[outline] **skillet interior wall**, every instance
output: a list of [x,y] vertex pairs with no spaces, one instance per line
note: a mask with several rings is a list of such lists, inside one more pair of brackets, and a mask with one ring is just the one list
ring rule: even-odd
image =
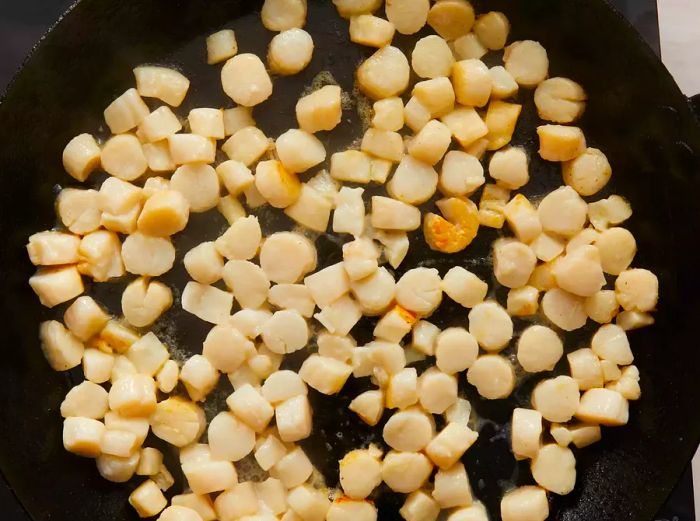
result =
[[[272,34],[263,30],[254,15],[236,20],[260,5],[241,1],[134,0],[118,3],[102,0],[85,0],[53,31],[18,78],[0,107],[0,168],[5,183],[0,195],[1,225],[6,244],[0,251],[0,272],[5,293],[1,304],[6,321],[0,407],[6,427],[0,433],[0,466],[34,520],[135,519],[125,500],[129,488],[110,484],[98,477],[92,461],[75,458],[62,450],[58,407],[71,382],[69,376],[52,373],[40,355],[35,331],[38,321],[56,315],[40,307],[25,282],[32,272],[23,248],[27,235],[54,224],[52,205],[56,185],[70,184],[60,165],[61,149],[73,135],[101,127],[101,110],[118,94],[134,84],[130,69],[144,62],[175,63],[195,81],[182,113],[195,106],[228,105],[219,87],[217,69],[205,65],[203,37],[223,26],[235,27],[242,48],[262,55]],[[634,264],[652,269],[660,275],[662,294],[657,327],[630,335],[643,378],[643,400],[632,406],[632,422],[626,429],[606,430],[603,442],[579,454],[579,485],[571,496],[555,499],[556,520],[650,519],[689,458],[700,429],[696,415],[700,354],[695,347],[698,283],[694,273],[700,255],[694,241],[700,221],[694,200],[698,189],[700,134],[681,95],[648,49],[602,2],[577,0],[475,1],[477,10],[498,9],[505,11],[513,23],[512,39],[539,39],[549,51],[552,73],[573,78],[586,87],[591,100],[581,125],[592,143],[607,153],[615,172],[609,191],[629,197],[636,213],[629,223],[641,250]],[[312,71],[329,68],[347,91],[352,85],[352,66],[367,52],[346,43],[347,27],[324,0],[310,1],[309,29],[317,45]],[[466,461],[476,495],[485,498],[495,513],[501,486],[517,469],[507,451],[507,436],[494,430],[486,433]],[[287,80],[271,102],[255,111],[263,130],[274,136],[293,124],[293,103],[312,75]],[[540,194],[561,183],[557,167],[535,161],[527,194]],[[205,328],[183,314],[171,317],[181,343],[200,342]],[[338,451],[365,435],[361,428],[342,443],[332,440],[330,453],[314,439],[316,461],[334,467]],[[515,139],[534,151],[534,119],[522,118]],[[328,150],[346,145],[353,135],[328,136]],[[498,423],[505,421],[509,405],[488,407]],[[196,226],[188,235],[194,243],[213,231]],[[415,243],[406,265],[416,262],[427,252]],[[485,253],[488,236],[466,254]],[[99,296],[113,302],[119,294],[115,286]],[[434,257],[439,266],[467,261]],[[331,416],[319,415],[319,423],[338,424]],[[334,246],[329,244],[325,261],[333,262]],[[526,403],[527,392],[515,396],[514,403]],[[477,478],[483,477],[487,488],[480,491]],[[182,271],[172,274],[182,287]]]

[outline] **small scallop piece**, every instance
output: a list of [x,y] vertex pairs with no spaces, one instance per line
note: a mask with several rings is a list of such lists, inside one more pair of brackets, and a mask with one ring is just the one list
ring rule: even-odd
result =
[[444,157],[441,171],[439,179],[439,189],[444,195],[453,197],[458,196],[469,196],[485,183],[484,173],[484,169],[479,160],[473,156],[465,152],[453,150],[448,152]]
[[473,365],[477,358],[479,353],[479,346],[475,338],[465,328],[454,327],[446,329],[440,333],[435,340],[434,354],[435,354],[437,367],[442,371],[448,374],[453,374],[464,371]]
[[[521,194],[517,194],[504,208],[504,215],[510,227],[516,236],[521,242],[530,244],[533,253],[537,256],[537,252],[533,243],[542,236],[542,227],[536,210],[527,198]],[[549,253],[550,246],[556,252],[556,239],[553,239],[547,243],[538,245]],[[544,240],[550,237],[545,235]]]
[[502,521],[545,521],[549,516],[549,506],[546,491],[540,487],[528,486],[523,486],[510,491],[502,498],[500,508]]
[[222,323],[229,317],[233,303],[233,294],[219,289],[215,287],[194,282],[188,282],[182,294],[181,301],[182,308],[186,311],[209,323],[216,324]]
[[505,47],[510,28],[510,22],[502,12],[492,11],[478,17],[474,25],[473,30],[483,44],[490,50],[499,50]]
[[359,14],[361,15],[351,17],[349,30],[350,34],[350,38],[352,42],[371,47],[381,48],[391,44],[395,33],[395,27],[391,22],[369,14]]
[[265,381],[261,389],[261,393],[265,399],[274,405],[281,403],[295,396],[308,394],[307,386],[302,379],[301,375],[289,370],[280,370],[272,373]]
[[312,242],[301,234],[290,232],[279,232],[269,236],[264,242],[260,250],[260,265],[271,281],[280,284],[293,284],[299,282],[306,274],[315,270],[317,260],[315,247]]
[[364,392],[353,399],[347,408],[354,412],[367,424],[374,427],[379,422],[384,411],[384,393],[380,390],[373,390]]
[[520,408],[513,409],[511,433],[511,445],[513,453],[518,460],[535,458],[540,448],[543,427],[542,422],[542,415],[538,411]]
[[513,391],[515,384],[515,374],[512,366],[508,359],[502,356],[496,355],[485,355],[480,357],[472,364],[467,373],[467,379],[468,383],[476,387],[479,394],[483,397],[489,400],[503,399],[508,397]]
[[543,125],[537,128],[540,143],[539,152],[540,156],[547,161],[560,162],[565,162],[574,160],[586,152],[586,139],[581,129],[577,127],[564,126],[560,125]]
[[602,289],[606,282],[601,263],[600,251],[594,246],[582,246],[558,259],[553,268],[553,274],[559,287],[575,295],[586,297],[594,295]]
[[524,286],[516,289],[512,289],[508,292],[507,303],[507,310],[510,315],[522,317],[536,314],[539,308],[539,290],[532,286]]
[[416,490],[408,495],[399,512],[402,518],[408,521],[435,521],[440,513],[440,508],[436,501],[432,498],[430,494],[422,490]]
[[591,349],[584,348],[572,352],[567,355],[571,375],[578,383],[579,389],[583,391],[593,388],[598,388],[604,386],[604,376],[600,360]]
[[508,145],[511,141],[522,109],[522,105],[496,100],[492,100],[489,104],[486,116],[484,120],[489,132],[486,138],[488,141],[487,150],[496,150]]
[[397,132],[403,128],[404,124],[404,109],[403,102],[399,97],[389,98],[377,101],[373,105],[373,115],[371,123],[373,127],[383,130]]
[[413,69],[419,77],[424,78],[449,77],[455,60],[451,50],[445,40],[439,36],[433,35],[422,38],[418,41],[415,46],[411,57]]
[[182,124],[178,118],[168,106],[162,106],[150,113],[141,123],[138,128],[137,136],[143,140],[152,143],[158,142],[164,140],[177,133],[182,129]]
[[188,120],[190,127],[192,133],[213,139],[223,139],[225,136],[225,130],[223,118],[223,112],[221,109],[207,108],[198,108],[190,111],[188,116]]
[[227,29],[219,31],[208,36],[206,40],[207,52],[207,63],[211,65],[219,63],[233,57],[238,51],[238,46],[234,30]]
[[229,461],[239,461],[252,452],[255,446],[255,432],[247,425],[240,420],[233,414],[229,412],[221,412],[212,419],[208,428],[208,442],[211,452],[213,458]]
[[341,122],[342,116],[342,106],[341,99],[342,91],[340,87],[336,85],[327,85],[299,99],[296,106],[296,115],[300,129],[312,133],[324,130],[328,131],[333,129]]
[[[417,160],[433,166],[443,159],[452,142],[452,137],[451,130],[443,123],[437,120],[431,120],[412,138],[407,147],[409,154]],[[437,185],[437,175],[436,173],[434,185]]]
[[607,360],[621,366],[629,365],[633,362],[634,358],[626,332],[619,325],[611,324],[605,324],[598,329],[591,339],[591,347],[594,353],[603,360]]
[[[143,143],[142,148],[148,164],[148,168],[154,172],[171,172],[175,170],[176,165],[171,156],[169,142],[166,140],[155,143]],[[149,180],[156,178],[149,178],[144,185],[144,194],[148,198],[149,186],[146,186],[150,181],[152,185],[155,182]]]
[[372,205],[371,218],[371,223],[374,228],[386,230],[413,231],[420,227],[421,219],[421,215],[420,210],[416,207],[395,199],[381,196],[373,196],[371,200]]
[[258,105],[268,99],[272,94],[273,86],[264,64],[255,54],[245,53],[230,58],[223,67],[221,73],[221,79],[224,92],[239,105],[247,107]]
[[586,222],[587,216],[587,206],[585,202],[571,187],[565,186],[557,189],[547,195],[540,203],[538,207],[538,214],[544,231],[563,236],[570,237],[582,230]]
[[203,242],[196,246],[185,254],[183,261],[184,266],[191,278],[200,283],[205,284],[213,284],[222,278],[224,263],[223,258],[217,250],[214,242]]
[[586,422],[608,426],[619,426],[627,424],[629,417],[629,403],[620,393],[614,390],[597,388],[586,391],[581,397],[580,404],[576,413],[576,418]]
[[128,285],[122,294],[121,301],[121,306],[124,316],[129,323],[136,327],[145,327],[152,324],[168,309],[172,306],[173,300],[172,292],[168,286],[156,281],[150,281],[143,277],[140,277]]
[[473,107],[459,107],[451,112],[441,117],[441,121],[447,125],[452,132],[454,138],[466,149],[480,139],[485,137],[488,133],[488,128],[485,123]]
[[559,495],[568,495],[573,489],[576,482],[576,461],[574,456],[570,449],[554,444],[549,444],[542,447],[537,456],[531,461],[531,470],[533,477],[538,484],[545,489]]
[[181,231],[186,227],[189,217],[190,203],[178,190],[160,190],[147,199],[138,217],[137,224],[139,231],[149,235],[163,237],[171,236]]
[[219,179],[214,168],[208,165],[201,164],[181,165],[175,172],[171,178],[170,185],[171,190],[177,191],[188,201],[189,205],[190,211],[194,213],[201,213],[216,207],[219,201],[220,195],[220,190]]
[[377,517],[377,509],[371,501],[361,500],[350,500],[346,498],[337,498],[331,505],[326,515],[326,521],[376,521]]
[[618,275],[627,269],[631,264],[637,251],[637,245],[634,236],[627,230],[623,228],[614,227],[600,233],[597,237],[594,243],[600,254],[602,268],[605,273],[613,275]]
[[468,315],[469,321],[469,331],[477,341],[483,350],[493,352],[497,352],[505,348],[510,341],[513,335],[513,324],[511,319],[507,312],[496,301],[487,301],[478,304],[472,308]]
[[315,303],[308,288],[302,284],[278,284],[270,288],[268,295],[268,300],[272,305],[282,309],[288,309],[295,310],[305,317],[310,318],[313,314],[315,307]]
[[560,376],[555,378],[544,380],[537,385],[532,393],[532,403],[534,408],[541,413],[544,418],[549,421],[563,423],[569,421],[575,414],[579,406],[579,384],[575,379],[568,376]]
[[351,242],[347,243],[343,245],[343,265],[351,281],[360,280],[374,273],[378,268],[379,251],[372,240],[360,237]]
[[408,60],[402,51],[392,46],[387,46],[380,49],[363,63],[357,70],[357,78],[360,89],[372,99],[381,99],[393,97],[401,94],[408,88],[410,75],[410,66]]
[[523,331],[518,341],[517,350],[517,357],[518,361],[525,371],[532,372],[551,371],[563,355],[563,343],[559,336],[552,329],[539,325],[533,325]]
[[457,401],[457,378],[453,376],[434,369],[430,369],[422,374],[418,382],[418,399],[422,407],[427,411],[433,414],[442,414]]
[[442,281],[436,269],[422,268],[415,268],[406,272],[396,284],[396,300],[403,307],[420,315],[425,316],[430,315],[439,305],[442,299]]
[[613,195],[608,198],[600,200],[589,204],[588,211],[588,215],[592,225],[599,231],[607,229],[609,225],[616,225],[621,223],[628,219],[632,214],[631,206],[627,200],[617,195]]
[[385,267],[381,267],[364,279],[350,282],[350,287],[354,297],[360,305],[363,313],[367,315],[378,315],[383,313],[389,306],[394,299],[396,282],[391,273]]
[[549,61],[546,50],[539,42],[529,40],[515,42],[506,48],[504,55],[504,61],[506,70],[510,73],[519,85],[528,88],[533,88],[540,84],[547,78],[549,71]]
[[216,250],[224,257],[230,260],[249,260],[255,257],[258,252],[262,238],[262,233],[258,219],[254,215],[237,219],[214,243]]
[[291,310],[282,310],[274,312],[273,316],[264,323],[261,330],[261,334],[266,346],[274,353],[282,354],[294,352],[306,346],[309,338],[309,331],[308,326],[305,320],[298,312]]
[[448,422],[441,432],[437,434],[425,449],[425,452],[438,467],[444,470],[451,468],[476,441],[478,437],[478,433],[470,429],[467,425],[454,422]]
[[202,163],[210,163],[214,162],[216,154],[216,148],[215,141],[206,137],[194,134],[175,134],[168,137],[169,148],[172,160],[175,164],[182,165],[194,163],[198,166]]
[[529,181],[529,177],[528,158],[525,149],[521,147],[510,147],[509,149],[497,151],[492,157],[489,163],[489,175],[496,180],[499,185],[511,190],[516,190],[526,185]]
[[276,142],[276,150],[279,158],[286,170],[292,173],[298,173],[303,172],[323,162],[326,157],[326,153],[324,145],[314,135],[302,130],[295,129],[291,129],[279,136]]
[[473,500],[468,477],[464,466],[460,461],[448,469],[439,469],[434,478],[434,488],[432,493],[433,497],[442,508],[463,507],[467,507],[471,505]]
[[88,381],[84,381],[71,389],[66,395],[60,407],[60,413],[63,418],[74,417],[78,417],[96,419],[102,419],[109,409],[108,402],[108,393],[104,388],[97,384]]
[[492,81],[487,67],[482,61],[475,59],[469,59],[455,63],[452,70],[452,80],[457,101],[462,105],[476,107],[484,107],[488,102],[491,94],[492,86]]
[[122,245],[122,257],[126,270],[130,273],[146,276],[158,276],[164,274],[172,268],[175,260],[175,248],[172,243],[168,238],[153,237],[137,232],[127,237]]
[[616,296],[618,301],[625,311],[649,312],[655,310],[659,296],[659,282],[657,276],[649,270],[636,268],[638,269],[627,269],[620,274],[616,280],[615,287]]
[[[122,276],[125,271],[122,255],[122,246],[116,233],[103,230],[99,230],[85,235],[80,243],[79,252],[80,257],[77,267],[79,272],[90,277],[97,282],[103,282],[113,278]],[[54,274],[61,273],[66,276],[70,268],[66,267],[59,270],[52,270],[48,273]]]
[[537,259],[534,253],[530,247],[523,243],[514,239],[499,239],[494,243],[493,256],[494,274],[499,283],[508,288],[519,288],[526,285],[537,263]]
[[442,285],[443,291],[453,300],[466,308],[472,308],[483,301],[488,291],[488,285],[474,274],[459,266],[455,266],[448,271],[443,278]]
[[468,1],[464,0],[446,0],[434,4],[430,9],[427,19],[427,23],[443,38],[448,41],[454,40],[469,33],[474,23],[475,18],[474,9]]
[[414,34],[421,30],[426,24],[430,7],[429,0],[386,0],[386,15],[388,20],[393,23],[399,33],[409,35]]
[[431,111],[414,96],[408,101],[404,107],[404,117],[406,126],[415,132],[420,131],[432,118]]
[[583,113],[585,109],[587,96],[583,88],[575,82],[565,78],[557,77],[548,79],[542,82],[537,88],[534,95],[535,102],[540,118],[554,123],[567,124],[575,122]]
[[307,12],[307,4],[306,0],[265,0],[260,14],[262,22],[266,29],[273,31],[285,31],[294,28],[300,28],[305,25]]
[[130,88],[111,103],[104,111],[104,119],[113,134],[121,134],[129,131],[138,126],[149,113],[148,107],[143,100],[136,89]]
[[270,69],[273,73],[284,75],[292,75],[297,74],[306,68],[311,61],[314,49],[314,43],[310,34],[302,29],[298,28],[292,28],[284,31],[274,36],[270,43],[267,58]]
[[492,88],[491,97],[497,99],[504,99],[512,97],[518,93],[519,87],[517,83],[509,72],[502,66],[490,67],[489,71],[492,81]]
[[426,456],[421,453],[401,452],[391,451],[385,457],[382,463],[382,479],[393,492],[408,493],[418,490],[428,479],[432,470],[432,465]]
[[623,311],[616,317],[616,324],[620,326],[627,331],[649,326],[655,324],[655,319],[648,313],[636,311]]
[[297,201],[301,192],[301,183],[296,175],[287,171],[280,161],[273,160],[258,162],[255,175],[255,187],[266,201],[272,206],[276,208],[287,208]]
[[[429,200],[435,193],[438,182],[438,174],[429,162],[425,162],[417,158],[408,155],[403,157],[393,176],[387,184],[387,191],[391,197],[408,204],[419,205]],[[421,158],[433,160],[447,149],[438,148],[434,157],[428,157],[424,154],[420,154]],[[420,133],[430,132],[428,124]],[[411,146],[409,150],[415,156],[415,148]],[[414,139],[411,145],[418,145]],[[449,141],[449,130],[447,130],[447,138]],[[443,124],[434,121],[438,126]],[[431,138],[425,137],[429,141]]]
[[238,161],[242,163],[246,166],[250,166],[261,158],[267,151],[270,145],[269,140],[262,131],[254,126],[246,126],[236,131],[221,147],[222,151],[232,160]]
[[469,33],[460,36],[451,43],[456,58],[463,60],[472,59],[480,59],[489,52],[474,33]]
[[313,424],[312,419],[312,410],[308,399],[306,395],[297,395],[276,406],[275,411],[275,421],[282,441],[287,442],[293,442],[308,438],[310,436]]
[[[430,113],[433,118],[442,118],[453,111],[455,104],[455,89],[449,78],[445,77],[440,77],[419,82],[414,87],[412,94]],[[448,122],[442,121],[446,124]]]
[[101,160],[102,168],[111,175],[124,181],[131,181],[139,178],[146,172],[148,165],[146,158],[143,152],[142,146],[137,137],[130,134],[125,134],[112,137],[106,142],[102,150]]
[[588,147],[585,152],[573,160],[566,162],[562,165],[562,171],[564,182],[575,189],[581,196],[591,196],[603,189],[610,179],[612,174],[612,170],[607,158],[604,153],[597,149]]
[[52,231],[44,231],[30,235],[26,248],[32,264],[44,266],[59,265],[76,263],[79,259],[79,249],[81,241],[80,237],[67,233]]
[[417,452],[423,449],[430,442],[434,435],[434,426],[432,420],[424,413],[419,409],[414,408],[395,412],[387,422],[383,429],[383,437],[386,443],[394,449],[403,452]]
[[580,328],[584,326],[587,319],[587,315],[584,306],[584,299],[578,296],[559,288],[554,288],[547,291],[542,300],[542,309],[546,317],[557,326],[566,331],[572,331]]
[[341,361],[328,357],[316,355],[312,355],[306,359],[299,370],[299,375],[305,383],[322,394],[329,395],[339,394],[353,370],[351,366]]
[[101,212],[99,208],[99,193],[95,190],[88,190],[65,188],[59,193],[56,203],[57,213],[62,223],[74,234],[83,235],[94,231],[98,229],[100,225]]
[[186,95],[190,85],[189,80],[180,72],[170,68],[150,66],[141,66],[133,70],[137,85],[137,89],[140,95],[146,97],[155,97],[174,107],[179,107]]
[[318,306],[322,308],[332,304],[350,290],[349,279],[342,262],[330,266],[304,278],[304,284],[310,291],[314,300]]
[[75,137],[67,144],[63,151],[62,159],[65,170],[74,178],[83,183],[100,164],[100,158],[101,150],[94,137],[90,134],[85,133]]
[[248,261],[242,260],[231,260],[226,263],[223,270],[223,279],[227,286],[232,290],[234,297],[241,307],[255,309],[261,306],[266,302],[270,286],[270,282],[265,273],[259,266]]
[[619,307],[614,290],[602,290],[586,299],[584,305],[586,313],[590,319],[601,324],[610,323],[618,315]]
[[373,128],[368,128],[364,135],[361,144],[361,151],[376,157],[394,162],[399,162],[403,156],[404,144],[401,135],[396,132],[385,131]]

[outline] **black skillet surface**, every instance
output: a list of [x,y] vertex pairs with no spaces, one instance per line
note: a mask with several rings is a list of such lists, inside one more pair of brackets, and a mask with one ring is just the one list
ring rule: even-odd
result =
[[[263,30],[254,11],[259,4],[230,0],[195,2],[184,0],[85,0],[49,35],[11,87],[0,107],[0,169],[5,184],[0,192],[1,227],[6,243],[0,252],[4,294],[0,307],[6,319],[0,400],[0,468],[34,520],[136,519],[124,499],[133,485],[116,486],[99,479],[92,461],[75,458],[62,450],[58,405],[69,386],[78,380],[78,374],[53,374],[37,351],[36,322],[61,313],[42,309],[25,283],[32,271],[22,248],[28,234],[54,225],[52,203],[57,187],[73,184],[60,167],[60,151],[71,136],[103,127],[100,112],[114,97],[133,84],[132,67],[145,62],[178,65],[194,82],[180,114],[196,106],[230,106],[219,85],[218,68],[205,65],[203,37],[224,26],[236,29],[241,51],[263,54],[272,34]],[[629,198],[636,213],[629,223],[641,249],[634,265],[653,269],[661,279],[661,306],[656,327],[630,334],[643,380],[644,399],[632,405],[632,420],[626,428],[605,430],[603,442],[578,453],[579,482],[573,494],[552,500],[553,520],[650,520],[691,457],[700,436],[699,402],[700,353],[695,346],[694,318],[698,315],[696,268],[700,252],[694,241],[700,221],[695,205],[700,169],[700,128],[675,84],[637,34],[601,1],[565,0],[492,1],[486,7],[505,11],[513,23],[512,39],[532,38],[541,41],[549,51],[552,75],[568,76],[585,85],[591,99],[582,125],[591,144],[607,152],[616,175],[604,194],[619,193]],[[256,109],[256,120],[268,135],[275,136],[293,125],[294,102],[320,71],[329,70],[346,91],[352,92],[352,70],[369,51],[347,43],[347,23],[339,19],[327,1],[311,1],[307,28],[317,44],[313,63],[302,75],[277,81],[273,101]],[[461,389],[483,419],[480,440],[465,458],[475,494],[495,514],[503,489],[532,480],[526,467],[516,465],[508,451],[507,421],[512,407],[527,404],[535,379],[528,378],[510,400],[485,403],[462,380]],[[336,478],[336,460],[349,449],[381,437],[345,411],[348,400],[369,383],[352,381],[340,397],[333,399],[314,394],[315,436],[302,444],[333,485]],[[439,256],[428,250],[419,236],[412,237],[411,252],[403,266],[435,265],[442,273],[454,265],[464,265],[489,279],[488,243],[497,235],[487,230],[463,256]],[[186,314],[170,312],[158,327],[178,352],[196,352],[208,328]],[[342,127],[322,137],[330,151],[346,146],[362,133],[356,106],[348,106]],[[559,169],[532,156],[532,181],[523,192],[539,196],[560,184]],[[177,244],[180,255],[192,244],[215,237],[225,224],[208,216],[196,218]],[[530,94],[520,95],[526,107],[513,141],[535,150],[535,120]],[[465,312],[445,302],[435,320],[440,326],[465,323]],[[323,265],[339,260],[339,242],[321,236],[317,241]],[[122,284],[96,286],[97,296],[116,312]],[[395,519],[399,498],[383,492],[378,499],[381,519]],[[267,229],[289,228],[292,224],[269,211],[260,214]],[[567,350],[585,346],[593,328],[589,327],[567,341]],[[184,270],[175,270],[164,279],[176,289],[184,287]],[[230,389],[226,381],[207,406],[210,415]],[[367,339],[368,326],[352,331],[360,342]],[[397,45],[404,47],[414,39],[397,38]],[[300,356],[286,362],[292,366],[300,364]],[[481,12],[487,2],[475,2]]]

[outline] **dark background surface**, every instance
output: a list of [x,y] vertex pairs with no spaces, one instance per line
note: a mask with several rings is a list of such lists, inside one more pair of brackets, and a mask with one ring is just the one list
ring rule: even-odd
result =
[[[3,90],[34,45],[51,25],[58,19],[63,11],[72,4],[73,0],[0,0],[0,91]],[[645,37],[654,50],[659,54],[658,23],[654,0],[610,0],[635,26]],[[657,517],[658,521],[694,521],[692,478],[688,470],[667,504]],[[10,492],[6,487],[0,485],[0,520],[5,521],[27,521],[27,517]]]

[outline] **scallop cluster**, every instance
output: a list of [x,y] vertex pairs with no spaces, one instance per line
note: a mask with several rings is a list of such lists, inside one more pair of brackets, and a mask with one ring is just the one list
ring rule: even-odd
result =
[[[38,272],[28,281],[43,305],[63,311],[63,319],[40,324],[41,347],[52,369],[66,371],[82,365],[85,380],[69,391],[61,406],[64,447],[75,455],[95,459],[99,474],[114,483],[143,478],[128,499],[140,517],[172,521],[376,521],[377,511],[371,498],[380,484],[407,496],[399,514],[407,521],[433,521],[445,510],[448,521],[488,521],[487,511],[473,494],[462,458],[479,436],[469,402],[457,393],[461,377],[485,400],[504,400],[514,392],[517,372],[551,373],[565,354],[566,334],[597,322],[589,344],[567,354],[568,375],[546,375],[531,393],[531,407],[513,410],[511,446],[515,459],[529,460],[535,485],[511,489],[501,500],[503,521],[543,521],[549,517],[548,494],[568,495],[576,484],[576,461],[570,446],[584,447],[601,439],[601,428],[626,425],[630,401],[640,399],[640,377],[626,331],[653,324],[659,285],[653,272],[633,266],[637,248],[634,236],[620,225],[633,215],[628,201],[617,195],[594,200],[613,175],[604,152],[590,147],[577,123],[588,103],[584,88],[571,79],[550,76],[547,52],[537,41],[509,41],[510,25],[505,13],[490,12],[477,16],[467,0],[333,0],[340,16],[348,20],[350,41],[376,50],[355,71],[358,90],[374,104],[371,120],[356,148],[329,152],[317,135],[343,125],[343,93],[339,85],[323,85],[303,96],[296,105],[297,126],[272,139],[255,124],[254,106],[274,102],[275,77],[297,74],[308,67],[315,51],[312,35],[305,31],[307,0],[265,0],[261,13],[263,26],[274,33],[266,58],[240,51],[234,30],[225,29],[206,38],[208,64],[221,64],[221,86],[234,108],[195,108],[184,117],[176,112],[190,89],[189,79],[172,68],[145,65],[134,69],[135,85],[108,105],[103,117],[113,136],[102,143],[86,132],[70,140],[62,155],[66,172],[83,184],[99,169],[105,181],[87,187],[62,189],[57,199],[58,228],[32,235],[26,248]],[[311,435],[314,422],[308,387],[327,396],[338,394],[350,378],[368,378],[374,387],[354,398],[348,407],[368,426],[381,426],[387,453],[375,445],[354,449],[340,460],[338,488],[326,490],[315,477],[313,465],[298,443]],[[535,129],[541,160],[561,164],[561,186],[535,202],[519,192],[531,179],[529,151],[510,144],[523,107],[514,101],[521,90],[531,91],[542,124]],[[181,253],[190,279],[177,296],[161,278],[177,261],[172,237],[186,230],[192,213],[220,212],[229,225],[219,237]],[[175,304],[212,327],[197,354],[181,362],[151,328]],[[494,279],[488,282],[461,266],[482,228],[501,230],[492,246]],[[97,284],[127,277],[119,316],[113,316],[85,290],[84,278]],[[403,265],[414,239],[443,254],[458,254],[450,271]],[[146,446],[149,433],[177,449],[188,490],[165,499],[175,480],[159,449]],[[342,262],[320,268],[313,236],[330,232],[342,238]],[[446,297],[465,309],[463,325],[441,329],[429,320]],[[234,390],[209,424],[202,405],[224,374]],[[297,227],[265,235],[261,223],[270,207],[284,213]],[[428,26],[434,33],[416,40],[409,57],[391,43],[395,34],[414,35]],[[362,317],[374,317],[373,341],[359,346],[351,334]],[[308,352],[298,372],[281,368],[286,354]],[[241,465],[254,460],[265,479],[242,479]],[[531,325],[515,337],[513,317],[525,318]],[[498,287],[508,290],[505,304],[490,297]],[[489,52],[503,64],[489,68],[482,59]],[[420,374],[412,361],[431,360]],[[515,345],[516,358],[502,354]]]

